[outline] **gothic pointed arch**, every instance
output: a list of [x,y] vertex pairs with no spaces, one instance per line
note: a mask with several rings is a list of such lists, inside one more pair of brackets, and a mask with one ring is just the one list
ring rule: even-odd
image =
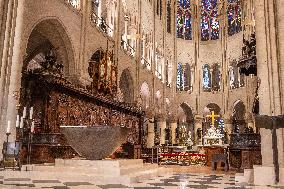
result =
[[124,69],[120,77],[119,86],[120,89],[123,94],[123,96],[124,102],[129,103],[133,103],[134,99],[134,84],[133,79],[129,70],[130,69]]
[[[178,130],[179,134],[189,137],[190,137],[190,140],[194,141],[195,134],[194,129],[195,131],[194,124],[194,117],[192,108],[185,102],[181,103],[178,109]],[[181,136],[179,140],[185,140]],[[186,141],[179,141],[179,143],[183,143]],[[187,138],[186,140],[188,140]]]
[[246,126],[245,118],[246,112],[246,108],[244,102],[240,100],[237,100],[233,105],[233,111],[231,116],[232,116],[233,129],[236,130],[233,132],[236,132],[243,133]]
[[45,61],[47,56],[51,53],[55,60],[58,64],[62,64],[63,68],[62,72],[65,77],[67,77],[71,75],[75,75],[75,62],[74,57],[73,46],[70,39],[68,34],[64,26],[61,21],[55,18],[47,19],[40,22],[34,27],[29,37],[27,46],[26,51],[26,57],[24,61],[23,70],[30,69],[34,69],[39,67],[41,62]]

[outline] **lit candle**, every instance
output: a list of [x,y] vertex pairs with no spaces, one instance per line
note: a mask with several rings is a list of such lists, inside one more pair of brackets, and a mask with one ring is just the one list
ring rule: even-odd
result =
[[6,134],[7,133],[11,133],[10,121],[8,121],[7,126]]
[[34,126],[35,128],[34,123],[34,121],[32,121],[31,129],[31,133],[35,132],[34,131]]
[[20,123],[20,119],[19,115],[17,115],[16,124],[16,128],[18,128]]
[[22,116],[21,118],[20,125],[21,130],[23,127],[24,121]]
[[24,107],[23,112],[23,118],[26,118],[26,107]]
[[30,110],[30,119],[34,118],[33,117],[33,107],[31,107]]

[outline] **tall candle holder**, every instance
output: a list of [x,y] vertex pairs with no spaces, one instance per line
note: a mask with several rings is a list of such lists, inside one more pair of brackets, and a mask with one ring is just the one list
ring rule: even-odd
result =
[[[6,132],[6,146],[5,147],[6,149],[5,150],[6,150],[6,152],[8,151],[8,142],[9,142],[9,137],[11,133],[10,132]],[[5,160],[8,160],[5,158]],[[5,157],[7,157],[5,156]]]
[[25,123],[26,127],[25,128],[27,133],[28,131],[28,136],[27,145],[28,149],[26,150],[28,150],[27,157],[27,164],[31,164],[31,157],[32,149],[33,135],[34,129],[33,125],[34,119],[25,119]]
[[[23,110],[22,115],[20,118],[20,122],[16,124],[17,137],[19,141],[21,141],[22,144],[27,147],[27,154],[26,161],[28,165],[29,163],[30,165],[31,161],[32,144],[33,138],[34,126],[33,111],[33,107],[31,107],[29,112],[26,110],[28,110],[27,107],[23,107]],[[19,112],[20,106],[18,104],[17,109]],[[18,116],[17,119],[18,121]],[[32,132],[31,130],[32,128]]]

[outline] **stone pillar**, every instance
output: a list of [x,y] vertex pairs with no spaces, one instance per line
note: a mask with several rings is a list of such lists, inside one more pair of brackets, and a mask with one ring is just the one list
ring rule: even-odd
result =
[[160,133],[160,145],[161,145],[165,144],[166,132],[165,128],[166,130],[166,121],[164,120],[159,120],[158,122],[158,126]]
[[171,140],[172,144],[177,144],[176,137],[177,123],[178,122],[172,122],[171,124],[170,122],[171,132]]
[[18,3],[14,11],[17,13],[14,13],[16,16],[15,24],[13,30],[12,30],[14,34],[12,41],[11,39],[12,44],[12,48],[10,53],[13,54],[13,55],[9,61],[9,67],[10,65],[9,72],[9,76],[7,79],[7,91],[5,91],[4,98],[4,102],[7,102],[7,110],[5,113],[6,117],[6,121],[9,120],[11,121],[11,134],[10,138],[11,140],[15,140],[16,132],[15,124],[16,120],[17,110],[17,105],[19,104],[19,100],[15,94],[19,93],[21,86],[21,76],[23,62],[23,58],[25,53],[25,48],[23,42],[22,44],[23,38],[23,29],[24,9],[26,2],[25,0],[21,0],[19,1],[15,1]]
[[154,118],[150,118],[152,119],[149,119],[148,123],[147,142],[147,148],[152,148],[154,145],[155,132],[154,129]]
[[[256,38],[257,44],[256,48],[257,60],[257,66],[258,76],[261,80],[259,91],[260,114],[269,116],[282,114],[281,105],[281,99],[280,95],[281,93],[279,72],[280,68],[279,65],[281,61],[279,59],[279,41],[277,29],[278,20],[276,7],[280,8],[282,6],[275,6],[275,0],[269,1],[271,0],[255,0]],[[271,130],[265,127],[260,128],[261,140],[262,166],[255,166],[254,175],[254,183],[258,185],[274,185],[277,181],[276,176],[273,170],[276,168],[273,159],[272,142],[276,138],[273,138]],[[278,132],[280,135],[277,140],[282,140],[282,134]],[[263,124],[260,122],[256,122],[256,126],[259,127],[257,124]],[[277,152],[282,151],[282,149],[278,149]],[[281,148],[284,145],[280,145]],[[278,153],[278,155],[282,153]]]
[[[5,1],[6,15],[5,19],[2,23],[2,28],[5,24],[4,29],[5,33],[4,36],[1,33],[1,37],[5,38],[1,39],[1,45],[2,51],[0,51],[0,63],[1,68],[0,73],[0,113],[1,117],[0,136],[0,145],[5,139],[5,134],[8,120],[12,121],[11,122],[11,134],[9,138],[10,141],[15,140],[15,136],[16,132],[15,123],[17,112],[16,106],[19,104],[18,99],[16,94],[18,94],[20,89],[21,75],[21,71],[24,53],[26,47],[21,47],[22,43],[23,27],[24,8],[25,0],[17,1]],[[0,149],[3,149],[1,144]],[[2,154],[1,152],[0,157],[1,159]]]

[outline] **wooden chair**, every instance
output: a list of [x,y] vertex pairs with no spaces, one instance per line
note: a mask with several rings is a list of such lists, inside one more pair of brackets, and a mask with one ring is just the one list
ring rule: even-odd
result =
[[4,142],[3,144],[3,148],[2,152],[3,156],[3,167],[4,169],[11,168],[14,170],[17,168],[18,170],[22,170],[21,169],[22,164],[21,163],[20,152],[22,144],[21,142],[17,141],[13,142]]

